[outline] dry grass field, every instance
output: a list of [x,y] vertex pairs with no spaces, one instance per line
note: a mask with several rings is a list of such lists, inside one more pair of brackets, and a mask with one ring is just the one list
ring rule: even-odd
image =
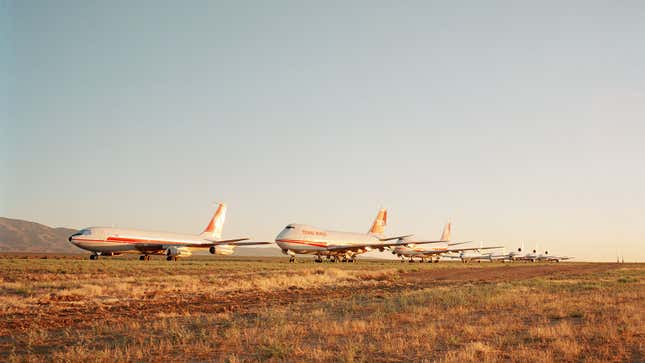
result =
[[519,361],[526,362],[569,361],[645,361],[645,265],[574,263],[546,264],[471,264],[449,263],[431,264],[367,261],[351,264],[287,263],[285,259],[239,259],[208,257],[170,263],[161,259],[147,262],[122,258],[93,261],[72,257],[40,259],[5,256],[0,259],[0,361],[276,361],[438,361],[453,362]]

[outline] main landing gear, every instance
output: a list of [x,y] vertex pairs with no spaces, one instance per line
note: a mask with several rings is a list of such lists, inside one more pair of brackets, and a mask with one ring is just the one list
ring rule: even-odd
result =
[[99,255],[97,254],[93,254],[91,255],[90,256],[90,260],[97,260],[99,259]]
[[290,256],[289,263],[294,263],[295,261],[295,256]]
[[167,256],[166,259],[168,261],[177,261],[177,257],[175,256]]
[[143,255],[139,257],[139,260],[143,261],[147,261],[151,260],[151,256],[149,255]]

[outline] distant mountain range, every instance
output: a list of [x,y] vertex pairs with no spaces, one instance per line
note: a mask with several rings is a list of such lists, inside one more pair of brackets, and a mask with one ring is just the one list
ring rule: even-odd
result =
[[[89,253],[78,248],[69,243],[67,238],[71,235],[78,231],[77,230],[68,228],[55,228],[29,221],[0,217],[0,252],[29,252],[52,253]],[[234,256],[283,256],[279,248],[275,246],[268,247],[253,247],[237,248],[235,252]]]
[[33,222],[15,219],[0,217],[0,252],[43,252],[66,253],[78,253],[79,249],[69,243],[67,239],[70,235],[76,232],[76,230],[67,228],[54,228]]

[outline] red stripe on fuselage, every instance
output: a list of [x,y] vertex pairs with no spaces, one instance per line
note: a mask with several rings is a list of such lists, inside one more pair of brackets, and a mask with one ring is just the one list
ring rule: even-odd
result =
[[178,244],[183,245],[196,244],[200,244],[192,241],[188,242],[169,241],[153,240],[137,239],[131,238],[113,237],[109,237],[105,240],[89,239],[73,238],[72,241],[78,241],[101,242],[120,242],[132,244],[146,243],[169,244]]
[[327,244],[323,242],[319,243],[309,241],[299,240],[294,240],[282,239],[280,240],[276,240],[276,242],[292,243],[301,244],[319,247],[327,247]]

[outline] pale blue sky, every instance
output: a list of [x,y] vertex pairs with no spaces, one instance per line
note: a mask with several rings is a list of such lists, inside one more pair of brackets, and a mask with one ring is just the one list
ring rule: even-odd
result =
[[552,253],[573,254],[584,258],[613,260],[620,249],[628,260],[645,260],[645,4],[641,1],[482,1],[246,2],[14,1],[0,1],[0,88],[2,126],[1,215],[57,226],[111,225],[199,233],[211,215],[216,199],[229,202],[226,236],[250,235],[258,239],[271,239],[290,221],[346,230],[367,230],[379,206],[390,208],[388,232],[437,237],[445,220],[453,218],[455,239],[489,240],[516,247],[521,240],[549,248]]

